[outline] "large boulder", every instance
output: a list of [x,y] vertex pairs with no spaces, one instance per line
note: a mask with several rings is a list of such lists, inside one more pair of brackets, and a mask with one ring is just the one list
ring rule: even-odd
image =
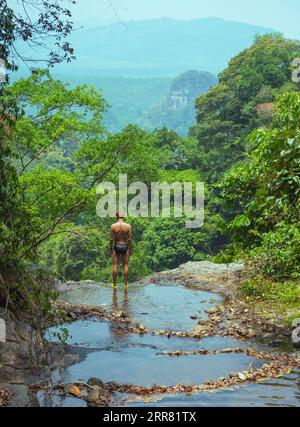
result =
[[8,312],[0,314],[0,318],[6,323],[6,342],[0,342],[0,382],[8,382],[12,381],[22,383],[29,383],[32,377],[33,379],[38,371],[51,363],[51,357],[48,350],[48,346],[43,337],[42,332],[35,330],[26,322],[16,318],[11,312],[7,311]]
[[189,262],[173,270],[155,274],[151,276],[150,281],[155,283],[178,282],[187,285],[192,288],[202,289],[214,292],[221,292],[230,295],[234,293],[235,285],[239,280],[244,269],[244,265],[239,263],[223,264],[218,264],[207,261],[201,262]]

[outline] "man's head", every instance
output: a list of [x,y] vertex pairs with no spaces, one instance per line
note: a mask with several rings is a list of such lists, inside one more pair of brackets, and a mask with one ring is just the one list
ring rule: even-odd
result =
[[125,217],[125,216],[123,212],[119,211],[116,213],[116,217],[118,220],[126,218]]

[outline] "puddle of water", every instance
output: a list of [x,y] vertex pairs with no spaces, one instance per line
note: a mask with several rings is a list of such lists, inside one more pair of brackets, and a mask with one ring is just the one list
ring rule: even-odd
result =
[[99,284],[94,285],[75,285],[61,295],[61,300],[66,302],[96,305],[104,305],[108,308],[116,311],[121,310],[128,314],[128,316],[136,322],[142,323],[147,327],[155,330],[164,329],[171,329],[175,331],[179,331],[190,330],[194,328],[197,321],[189,318],[196,313],[201,319],[207,317],[205,310],[210,308],[222,300],[220,296],[207,292],[186,289],[184,286],[174,286],[170,285],[158,286],[154,284],[143,286],[134,285],[126,292],[120,287],[115,293],[110,286]]
[[[68,329],[70,335],[66,344],[79,346],[93,349],[102,350],[109,349],[113,351],[121,351],[128,347],[149,347],[154,349],[158,352],[163,351],[188,350],[217,350],[227,348],[246,347],[247,343],[239,341],[230,337],[212,337],[201,339],[203,340],[188,338],[183,339],[176,337],[168,338],[164,336],[150,335],[145,335],[141,336],[134,334],[124,334],[120,335],[108,322],[101,322],[95,318],[88,320],[82,320],[69,324],[62,325]],[[58,340],[55,338],[54,333],[59,332],[60,328],[52,328],[48,330],[46,337],[49,341],[54,342]]]
[[169,338],[158,336],[116,335],[108,323],[104,323],[93,321],[82,321],[71,325],[70,332],[72,336],[68,343],[94,347],[94,349],[83,361],[63,370],[57,370],[53,372],[53,379],[54,383],[63,382],[71,382],[79,379],[86,381],[91,377],[101,378],[104,382],[115,381],[121,383],[138,384],[144,386],[151,386],[155,384],[161,384],[169,386],[175,384],[195,384],[225,376],[232,372],[246,370],[252,361],[254,367],[260,366],[263,362],[254,360],[243,354],[221,355],[170,357],[160,353],[182,349],[220,349],[228,347],[237,347],[238,341],[226,338],[208,338],[202,342],[198,340],[189,339]]
[[[247,370],[251,362],[254,368],[259,367],[263,362],[238,354],[175,357],[171,358],[160,353],[168,351],[185,350],[216,350],[231,348],[254,346],[259,349],[263,349],[259,344],[247,343],[228,337],[210,337],[202,340],[160,336],[125,334],[121,335],[107,322],[101,322],[96,318],[65,325],[71,333],[67,343],[90,349],[85,359],[65,369],[54,371],[52,380],[56,383],[82,380],[86,381],[91,377],[101,378],[104,382],[111,381],[149,386],[153,385],[196,384],[235,372]],[[195,291],[179,286],[159,286],[151,284],[145,286],[133,287],[126,293],[121,289],[114,293],[111,287],[103,285],[93,285],[73,286],[61,295],[61,300],[72,303],[84,303],[94,305],[106,304],[107,308],[125,311],[134,320],[140,322],[153,329],[189,330],[195,326],[198,320],[192,320],[190,316],[197,313],[201,318],[206,316],[204,310],[211,307],[222,299],[218,296],[207,292]],[[277,380],[259,384],[245,385],[233,390],[225,390],[214,393],[194,394],[190,396],[183,395],[159,397],[156,402],[149,403],[149,406],[279,406],[300,406],[300,388],[299,375],[294,374]],[[42,406],[85,406],[85,402],[69,397],[65,399],[56,396],[51,404],[42,393],[39,397]],[[124,401],[124,406],[148,406],[144,401],[131,403]],[[51,342],[56,340],[53,334],[58,329],[52,328],[47,333],[47,337]]]
[[258,384],[244,385],[231,390],[224,390],[212,393],[193,394],[192,396],[184,395],[169,396],[161,398],[159,395],[154,403],[148,403],[143,401],[139,402],[127,402],[126,407],[145,407],[149,406],[164,407],[300,407],[300,384],[299,379],[300,373],[297,374],[291,375],[275,380],[271,380],[267,382]]

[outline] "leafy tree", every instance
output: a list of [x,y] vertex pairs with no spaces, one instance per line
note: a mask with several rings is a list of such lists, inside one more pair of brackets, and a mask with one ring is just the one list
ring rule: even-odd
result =
[[[27,308],[32,315],[31,319],[38,326],[50,309],[50,301],[54,296],[52,292],[48,292],[46,288],[46,279],[37,272],[26,270],[22,253],[28,242],[32,242],[39,231],[30,206],[24,204],[23,193],[17,174],[15,163],[18,156],[17,147],[10,142],[14,137],[20,112],[19,105],[7,97],[3,98],[3,93],[6,83],[0,83],[0,90],[0,220],[0,305],[16,309],[16,304],[23,310]],[[61,0],[55,1],[20,1],[18,10],[10,6],[6,0],[0,0],[0,57],[9,70],[17,70],[16,57],[28,63],[32,59],[44,60],[41,58],[29,58],[22,55],[18,49],[25,45],[38,47],[40,52],[45,49],[49,52],[48,64],[53,65],[64,60],[70,60],[73,56],[73,49],[66,40],[72,29],[72,24],[69,19],[72,13],[65,6]],[[50,49],[45,43],[46,38],[52,42]],[[41,290],[40,283],[44,283]]]
[[202,155],[203,154],[199,148],[197,138],[183,137],[174,131],[165,127],[160,129],[156,129],[154,132],[156,139],[155,145],[160,149],[163,155],[165,170],[180,170],[193,169],[198,170],[201,163]]
[[[11,119],[2,115],[0,122],[0,234],[0,278],[3,282],[3,275],[10,271],[14,271],[18,264],[18,248],[25,236],[29,237],[26,228],[30,223],[26,209],[20,206],[21,200],[21,194],[16,172],[13,163],[13,154],[9,141],[11,134],[11,127],[13,123]],[[15,221],[16,216],[19,216],[18,221]]]
[[258,129],[250,134],[249,143],[253,148],[248,160],[241,165],[230,170],[225,176],[222,185],[225,202],[225,207],[230,206],[234,214],[230,224],[230,228],[233,234],[233,239],[244,249],[253,248],[253,255],[258,254],[263,264],[262,270],[267,274],[283,278],[299,273],[299,258],[298,241],[299,237],[300,179],[300,141],[299,137],[300,111],[300,94],[296,92],[289,92],[279,98],[277,102],[273,125],[270,129]]
[[[20,112],[16,118],[11,141],[16,151],[18,175],[23,191],[23,198],[43,227],[37,245],[50,236],[57,226],[89,208],[95,201],[95,186],[104,179],[117,180],[119,173],[129,173],[129,179],[150,180],[155,176],[159,161],[157,153],[153,147],[151,135],[133,126],[129,126],[122,133],[115,135],[106,135],[101,123],[102,115],[106,105],[100,94],[94,90],[84,86],[73,89],[51,77],[47,71],[34,73],[29,79],[23,79],[6,89],[3,100],[20,105]],[[72,165],[68,171],[41,164],[43,159],[59,147],[63,147],[66,141],[80,141],[80,146],[72,153]]]
[[246,136],[253,130],[263,124],[268,124],[265,117],[262,118],[258,111],[258,105],[262,102],[273,102],[273,97],[288,85],[293,90],[297,90],[297,86],[291,82],[291,66],[292,60],[300,55],[300,42],[286,40],[279,34],[269,34],[262,36],[258,36],[252,46],[239,54],[229,62],[228,68],[221,72],[219,78],[219,84],[210,90],[207,94],[200,96],[196,102],[197,124],[190,132],[191,136],[196,137],[199,143],[200,150],[203,151],[203,158],[200,164],[200,168],[209,182],[218,182],[223,173],[236,163],[244,159],[248,146],[246,142]]
[[[93,89],[84,86],[71,89],[65,84],[52,78],[48,71],[36,71],[27,79],[22,79],[6,88],[1,99],[2,106],[8,105],[15,106],[12,110],[13,119],[10,124],[9,133],[3,136],[2,150],[6,147],[8,160],[2,180],[6,183],[3,208],[11,205],[4,216],[5,220],[1,227],[1,251],[7,254],[2,261],[3,270],[9,270],[13,259],[20,263],[35,261],[40,246],[52,236],[65,233],[69,238],[60,242],[59,250],[66,265],[60,272],[70,276],[70,271],[73,266],[76,278],[82,274],[85,265],[78,259],[74,265],[76,256],[81,252],[85,260],[95,261],[86,244],[72,233],[74,226],[82,223],[95,226],[96,220],[95,206],[97,201],[96,192],[97,185],[104,180],[117,182],[119,173],[128,173],[129,179],[150,182],[157,174],[157,169],[161,162],[158,151],[154,147],[154,137],[150,134],[130,125],[118,135],[108,135],[101,123],[106,104],[101,95]],[[66,142],[69,147],[72,140],[75,149],[68,148],[70,156],[66,170],[61,163],[56,165],[48,163],[49,157],[63,152]],[[66,247],[69,242],[72,261],[70,265],[64,257]],[[10,230],[6,231],[8,223]]]
[[152,220],[143,235],[143,246],[146,264],[149,269],[154,271],[165,270],[176,267],[179,265],[192,259],[195,253],[193,232],[185,227],[185,219],[183,218],[168,219],[164,218],[158,218]]
[[[46,266],[51,266],[51,270],[56,276],[66,280],[72,280],[93,279],[104,280],[103,271],[107,266],[107,260],[109,251],[108,240],[103,239],[103,230],[81,226],[76,226],[73,224],[65,224],[65,226],[60,228],[57,234],[53,234],[52,238],[43,245],[39,253],[39,260]],[[91,265],[96,265],[97,276],[89,277],[85,277],[84,270],[90,269]]]
[[[73,49],[66,39],[72,31],[73,26],[70,9],[66,8],[65,1],[61,0],[22,0],[14,7],[10,6],[8,0],[0,0],[0,58],[8,61],[7,67],[13,70],[17,69],[16,59],[20,59],[27,63],[34,62],[45,61],[42,57],[45,50],[49,52],[49,59],[46,61],[50,66],[65,60],[69,61],[74,59]],[[31,57],[21,52],[20,46],[20,42],[34,50],[38,50],[40,57]],[[69,3],[73,6],[76,2],[72,0]]]

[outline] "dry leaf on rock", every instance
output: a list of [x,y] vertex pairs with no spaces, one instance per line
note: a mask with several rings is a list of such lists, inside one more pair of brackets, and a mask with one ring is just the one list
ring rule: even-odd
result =
[[77,397],[81,394],[81,389],[80,391],[79,387],[75,386],[71,386],[73,387],[70,387],[68,391],[70,392],[68,393],[74,396]]

